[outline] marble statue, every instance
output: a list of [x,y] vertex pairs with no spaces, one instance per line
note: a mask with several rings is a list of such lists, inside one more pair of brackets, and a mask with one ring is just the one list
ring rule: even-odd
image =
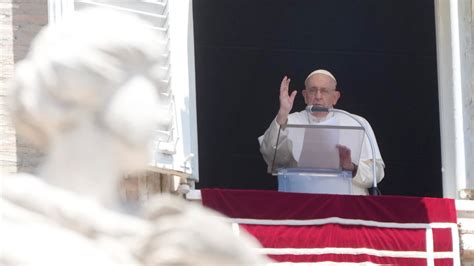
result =
[[36,37],[26,58],[16,65],[9,93],[9,102],[12,117],[18,132],[47,152],[47,158],[36,175],[20,174],[1,177],[2,186],[0,240],[0,265],[259,265],[267,263],[268,259],[256,253],[257,242],[248,235],[235,236],[223,217],[194,203],[190,203],[174,196],[157,196],[151,199],[140,215],[130,215],[121,208],[118,185],[123,173],[145,167],[152,131],[168,118],[167,109],[160,99],[160,89],[163,85],[165,49],[162,45],[163,36],[143,21],[130,15],[97,9],[78,12],[61,23],[45,27]]

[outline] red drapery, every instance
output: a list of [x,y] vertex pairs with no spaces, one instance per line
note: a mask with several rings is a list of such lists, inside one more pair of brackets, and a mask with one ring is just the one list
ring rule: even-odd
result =
[[224,214],[258,239],[263,247],[261,251],[278,262],[330,263],[364,263],[410,265],[459,265],[459,244],[454,200],[450,199],[389,196],[379,196],[375,197],[365,196],[288,193],[268,191],[204,189],[201,192],[204,205]]

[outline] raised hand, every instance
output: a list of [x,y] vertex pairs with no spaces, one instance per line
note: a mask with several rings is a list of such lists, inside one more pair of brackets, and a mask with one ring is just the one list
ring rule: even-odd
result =
[[280,93],[279,97],[280,105],[276,120],[278,124],[282,125],[286,123],[288,116],[291,111],[297,91],[295,89],[290,95],[289,92],[289,86],[291,79],[290,79],[286,76],[282,79],[280,87]]

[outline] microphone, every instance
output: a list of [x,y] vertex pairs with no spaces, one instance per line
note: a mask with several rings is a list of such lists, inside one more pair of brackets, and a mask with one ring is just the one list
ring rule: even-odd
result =
[[312,105],[308,105],[306,108],[307,111],[311,113],[316,112],[328,112],[333,111],[329,108],[318,106]]

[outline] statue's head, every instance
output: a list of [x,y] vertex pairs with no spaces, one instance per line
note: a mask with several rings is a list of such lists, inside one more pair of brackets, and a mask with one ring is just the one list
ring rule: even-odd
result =
[[77,13],[69,19],[58,24],[45,27],[36,37],[26,58],[17,64],[10,88],[10,101],[11,113],[18,132],[37,145],[45,149],[60,136],[85,126],[92,127],[110,136],[111,141],[115,141],[127,149],[143,151],[151,137],[153,130],[165,119],[167,108],[160,104],[160,91],[165,88],[163,78],[166,72],[162,65],[167,55],[163,45],[163,35],[142,20],[131,16],[103,10],[88,10]]

